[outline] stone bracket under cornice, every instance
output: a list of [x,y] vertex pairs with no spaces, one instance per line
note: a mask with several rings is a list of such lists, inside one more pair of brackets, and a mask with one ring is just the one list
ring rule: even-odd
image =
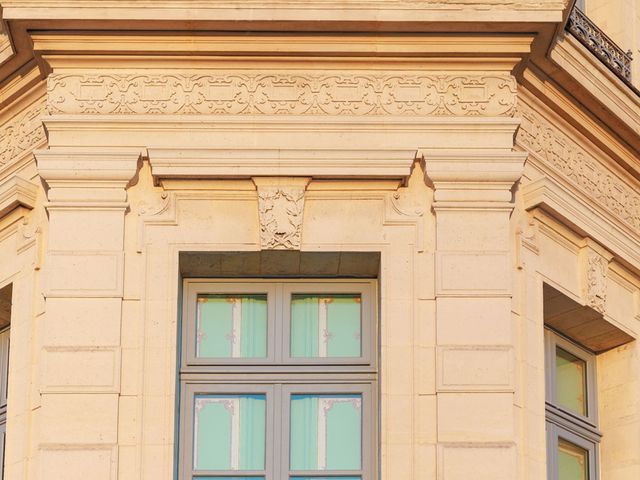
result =
[[618,257],[629,263],[636,271],[640,271],[640,236],[627,225],[614,219],[611,215],[594,214],[594,205],[573,193],[549,177],[543,177],[523,187],[522,191],[525,209],[529,211],[539,209],[563,221],[581,235],[595,240]]
[[8,213],[16,208],[21,206],[31,210],[35,207],[38,191],[38,187],[29,181],[17,176],[13,176],[1,183],[0,184],[0,219]]
[[475,151],[451,149],[447,150],[431,149],[420,149],[425,161],[426,169],[425,175],[434,184],[434,209],[469,207],[486,209],[497,208],[513,209],[511,188],[521,177],[528,154],[524,152],[515,152],[506,147],[502,150],[494,149],[479,149]]
[[34,150],[39,175],[49,184],[48,198],[50,203],[47,207],[72,206],[81,206],[125,208],[127,195],[125,189],[137,172],[141,152],[139,148],[104,147],[94,148],[57,147],[46,150]]

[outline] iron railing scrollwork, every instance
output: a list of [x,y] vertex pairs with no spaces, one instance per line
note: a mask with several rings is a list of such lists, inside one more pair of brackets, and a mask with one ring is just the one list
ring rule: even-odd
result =
[[570,13],[566,29],[570,32],[584,45],[604,63],[620,78],[628,84],[631,84],[631,67],[632,55],[631,51],[625,52],[578,8],[574,7]]

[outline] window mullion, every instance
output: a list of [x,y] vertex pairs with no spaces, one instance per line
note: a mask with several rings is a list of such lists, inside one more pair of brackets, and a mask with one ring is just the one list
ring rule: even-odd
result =
[[273,436],[273,468],[271,480],[278,480],[283,478],[283,455],[284,455],[282,446],[284,433],[283,428],[284,418],[282,384],[276,384],[274,387],[274,404],[273,413],[274,417]]
[[283,294],[283,283],[278,283],[275,287],[275,315],[273,333],[275,337],[275,360],[276,364],[282,364],[286,354],[285,351],[286,346],[284,345],[283,338],[284,326],[282,316],[285,308]]

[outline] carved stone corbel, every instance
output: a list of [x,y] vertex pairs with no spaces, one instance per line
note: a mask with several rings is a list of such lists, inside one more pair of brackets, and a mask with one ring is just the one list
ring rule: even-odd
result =
[[581,252],[583,269],[583,286],[585,302],[587,306],[604,315],[606,312],[607,290],[607,279],[609,264],[613,255],[601,247],[590,239],[586,239],[586,243]]
[[299,250],[301,245],[305,191],[310,179],[305,177],[254,177],[253,180],[257,188],[261,243],[261,249]]

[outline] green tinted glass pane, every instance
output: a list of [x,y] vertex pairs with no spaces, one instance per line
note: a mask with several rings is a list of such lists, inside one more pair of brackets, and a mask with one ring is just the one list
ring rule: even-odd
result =
[[343,476],[321,477],[304,477],[297,476],[293,477],[290,477],[290,480],[361,480],[361,476],[351,476],[347,477]]
[[581,415],[587,415],[587,397],[586,374],[586,362],[582,360],[570,353],[558,347],[556,350],[556,402],[561,406]]
[[239,476],[229,477],[227,476],[223,477],[215,476],[217,477],[207,476],[200,476],[196,477],[193,477],[193,480],[265,480],[264,476],[255,477],[255,476],[250,477],[244,476]]
[[326,294],[293,294],[292,298],[291,311],[291,357],[361,357],[361,294],[330,295]]
[[588,480],[589,473],[588,462],[588,451],[559,437],[558,446],[558,480]]
[[290,470],[359,470],[361,466],[362,442],[362,395],[291,395]]
[[202,358],[263,358],[267,356],[267,295],[199,295],[197,299],[197,313],[196,356]]
[[266,422],[266,395],[197,395],[195,399],[194,430],[194,470],[263,470],[265,462]]

